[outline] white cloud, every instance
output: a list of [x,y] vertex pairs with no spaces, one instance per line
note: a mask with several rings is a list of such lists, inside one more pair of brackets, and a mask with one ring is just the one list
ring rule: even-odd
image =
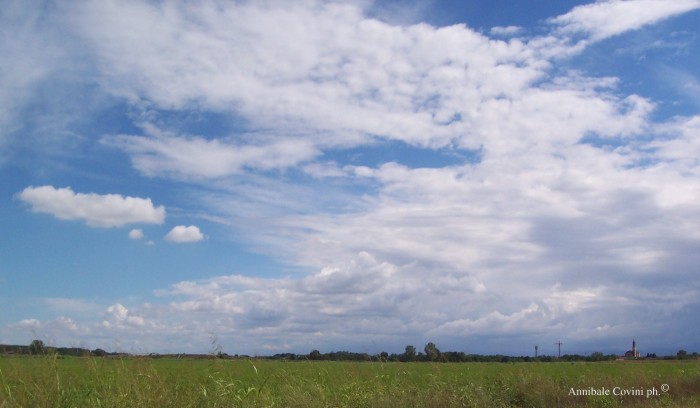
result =
[[140,229],[133,229],[129,232],[128,236],[130,239],[135,240],[139,240],[143,238],[144,236],[144,234],[142,230]]
[[23,328],[33,329],[37,329],[41,327],[41,323],[40,321],[36,319],[31,318],[29,319],[24,319],[19,322],[18,325],[19,326]]
[[673,1],[659,0],[602,0],[591,4],[577,6],[570,12],[549,20],[554,24],[559,25],[561,34],[586,34],[594,41],[600,40],[642,27],[676,15],[700,8],[700,0],[677,0]]
[[552,318],[535,303],[531,303],[527,307],[507,315],[505,315],[498,311],[494,311],[484,315],[476,319],[459,319],[450,321],[443,324],[431,331],[432,335],[467,336],[471,333],[477,332],[483,335],[499,334],[498,335],[518,333],[520,335],[527,333],[537,333],[547,329],[546,324]]
[[317,337],[324,344],[340,341],[346,344],[354,337],[352,333],[371,332],[371,336],[400,338],[424,325],[422,320],[435,310],[424,310],[425,301],[435,296],[436,291],[467,294],[474,293],[460,286],[464,283],[457,275],[453,280],[430,284],[426,289],[423,278],[400,273],[396,266],[378,261],[369,253],[361,252],[346,263],[338,262],[306,277],[269,279],[240,276],[223,276],[195,282],[180,282],[167,290],[157,291],[159,295],[177,298],[169,305],[167,314],[191,321],[187,326],[190,332],[215,331],[228,341],[233,335],[239,339],[241,349],[252,350],[267,344],[271,349],[282,350],[281,341],[294,349],[306,347],[310,338]]
[[[281,5],[272,8],[240,3],[223,9],[207,2],[198,6],[134,3],[113,10],[106,4],[81,4],[79,11],[90,16],[91,25],[77,24],[94,45],[101,62],[109,67],[102,82],[115,93],[145,98],[163,108],[187,109],[191,105],[217,110],[233,110],[247,119],[251,128],[267,130],[220,139],[181,135],[143,123],[147,136],[124,135],[104,138],[105,142],[128,152],[136,169],[149,176],[166,176],[183,179],[220,178],[251,170],[282,169],[309,161],[328,151],[362,145],[377,138],[403,141],[409,144],[433,148],[449,146],[477,149],[485,145],[490,149],[513,146],[516,137],[527,134],[538,141],[549,136],[579,138],[588,131],[612,135],[638,132],[653,104],[633,94],[622,100],[613,93],[597,94],[595,87],[610,87],[608,79],[597,80],[574,75],[550,80],[558,89],[543,89],[532,85],[548,76],[552,60],[583,49],[553,36],[538,38],[526,43],[516,38],[506,41],[490,39],[463,26],[433,27],[423,24],[401,27],[365,18],[358,7],[333,3]],[[603,2],[581,7],[553,20],[566,33],[583,30],[595,40],[607,26],[621,32],[692,9],[697,2],[641,1]],[[601,16],[622,16],[630,22],[621,25],[600,23]],[[489,138],[508,139],[507,145],[483,142]],[[514,33],[514,26],[500,29]],[[132,37],[140,37],[136,48]]]
[[511,26],[503,27],[501,26],[491,27],[490,32],[491,34],[497,36],[513,36],[518,34],[522,32],[522,27],[516,26]]
[[20,111],[31,98],[33,91],[62,65],[61,60],[66,51],[63,43],[59,43],[55,22],[42,12],[42,8],[35,4],[30,7],[25,1],[8,1],[3,4],[3,11],[0,15],[0,53],[4,56],[0,66],[0,127],[0,164],[4,164],[12,150],[11,138],[17,137],[17,133],[24,125],[20,118]]
[[662,65],[659,70],[658,76],[660,81],[666,83],[675,88],[677,92],[685,96],[698,108],[700,108],[700,79],[694,72],[690,72],[686,70],[676,68]]
[[179,225],[180,226],[173,227],[171,231],[165,236],[165,240],[170,242],[179,243],[186,243],[197,242],[205,238],[205,237],[201,232],[198,227],[193,225],[189,226]]
[[[484,100],[517,94],[532,81],[541,78],[548,64],[535,58],[533,51],[520,41],[494,41],[463,26],[437,28],[422,24],[400,27],[365,18],[357,7],[332,3],[281,5],[272,8],[251,4],[233,4],[224,9],[207,2],[192,8],[186,5],[128,3],[112,10],[107,4],[83,4],[78,11],[90,17],[76,23],[93,43],[101,63],[110,66],[101,82],[116,94],[147,98],[159,107],[181,109],[194,105],[207,109],[234,110],[246,118],[251,127],[269,130],[252,133],[241,140],[219,141],[195,137],[145,138],[128,136],[106,139],[131,154],[136,168],[148,175],[161,174],[215,177],[237,173],[241,167],[268,169],[289,166],[315,157],[323,150],[361,145],[377,137],[403,141],[414,145],[435,147],[448,146],[455,142],[477,148],[478,142],[462,138],[476,119],[470,106],[477,106]],[[189,24],[196,19],[202,24]]]
[[86,194],[82,193],[74,193],[70,187],[62,188],[48,186],[28,187],[18,194],[17,197],[31,206],[32,211],[52,214],[59,219],[68,220],[85,220],[88,225],[94,227],[117,227],[132,223],[146,223],[161,224],[165,217],[165,210],[163,206],[154,207],[150,198],[126,197],[116,194],[101,195],[93,193]]
[[246,168],[264,170],[288,167],[313,158],[318,152],[309,141],[302,139],[283,139],[260,145],[238,145],[217,140],[209,140],[199,137],[183,137],[160,131],[151,125],[145,125],[145,129],[152,137],[122,135],[104,139],[105,143],[121,148],[131,154],[134,167],[149,176],[162,175],[188,179],[195,178],[218,178],[240,173]]
[[75,332],[79,330],[79,327],[77,323],[72,319],[64,316],[59,316],[55,321],[56,325],[62,326],[63,329],[68,331],[71,332]]
[[[193,196],[211,218],[231,226],[256,250],[308,273],[264,278],[236,275],[181,282],[156,292],[170,303],[109,306],[100,324],[75,322],[75,330],[106,334],[134,347],[161,348],[166,337],[178,351],[191,347],[201,351],[202,333],[216,332],[238,352],[335,347],[363,350],[379,345],[399,352],[406,343],[449,342],[443,349],[461,349],[478,335],[497,339],[517,335],[572,339],[611,335],[684,333],[683,320],[668,317],[696,311],[700,200],[698,117],[676,118],[667,123],[655,123],[652,116],[657,100],[625,92],[625,78],[595,77],[557,65],[589,44],[697,7],[698,1],[663,1],[593,2],[552,20],[555,32],[538,38],[518,38],[515,27],[494,28],[493,34],[511,36],[507,41],[487,37],[464,26],[435,28],[426,24],[398,26],[365,17],[360,7],[332,2],[280,3],[140,3],[72,3],[74,25],[93,51],[101,88],[132,102],[143,114],[137,121],[143,134],[103,136],[102,143],[125,151],[141,175],[166,177],[204,187]],[[37,210],[106,227],[126,217],[109,217],[90,208],[119,208],[131,197],[83,195],[47,186],[27,189],[19,195]],[[473,149],[477,158],[435,169],[385,161],[372,164],[343,161],[344,148],[372,148],[386,140],[435,151]],[[159,109],[177,113],[212,112],[242,116],[246,129],[222,136],[187,133],[159,115]],[[164,239],[174,242],[195,242],[206,238],[197,226],[175,226]],[[145,207],[138,214],[156,212],[149,200],[135,199]],[[480,342],[478,352],[503,351],[487,342]]]
[[146,320],[142,317],[134,314],[121,304],[117,303],[108,307],[106,310],[106,315],[107,319],[102,321],[102,325],[105,327],[110,327],[114,325],[121,326],[125,325],[134,326],[144,326]]
[[[229,335],[260,339],[270,346],[305,347],[313,333],[322,333],[327,343],[348,341],[357,332],[398,343],[430,334],[443,339],[473,333],[563,335],[604,326],[623,334],[630,329],[625,320],[639,313],[630,304],[663,304],[634,291],[661,277],[654,273],[674,258],[681,260],[676,270],[680,278],[658,292],[671,293],[692,273],[694,226],[700,199],[694,179],[679,172],[698,171],[690,156],[672,160],[692,145],[693,123],[668,127],[669,140],[652,145],[669,162],[660,168],[639,166],[648,153],[641,140],[661,130],[650,121],[654,100],[619,91],[620,78],[591,78],[584,73],[551,70],[558,59],[583,51],[586,44],[692,9],[691,3],[602,2],[579,8],[552,21],[559,27],[557,36],[501,41],[488,38],[465,27],[395,26],[364,18],[355,7],[318,3],[312,7],[292,6],[269,11],[245,4],[214,15],[207,6],[186,12],[199,16],[204,26],[192,27],[169,6],[132,5],[136,16],[156,16],[162,29],[137,46],[118,35],[127,18],[122,16],[87,29],[99,45],[100,60],[114,67],[103,79],[114,93],[143,97],[164,108],[183,109],[193,103],[205,109],[232,110],[271,132],[216,140],[144,128],[146,136],[121,136],[104,139],[130,154],[136,168],[144,174],[190,180],[240,175],[245,177],[205,184],[216,189],[200,199],[245,234],[259,249],[314,271],[299,279],[232,276],[174,285],[168,293],[179,298],[169,306],[179,313],[199,316],[185,331],[195,333],[218,327]],[[480,161],[434,169],[417,169],[395,163],[358,167],[316,160],[327,152],[365,145],[379,137],[426,148],[453,147],[480,149]],[[301,165],[318,185],[289,185],[289,179],[266,177],[255,171]],[[647,334],[666,324],[663,316],[649,312]],[[330,187],[344,206],[323,207]],[[305,140],[298,151],[284,142]],[[572,45],[568,36],[583,36],[584,42]],[[362,194],[352,194],[353,183],[362,183]],[[277,143],[284,143],[278,155],[288,160],[274,159]],[[173,32],[186,38],[174,46]],[[241,24],[234,14],[251,16]],[[224,41],[237,34],[235,45]],[[103,11],[90,9],[101,20]]]

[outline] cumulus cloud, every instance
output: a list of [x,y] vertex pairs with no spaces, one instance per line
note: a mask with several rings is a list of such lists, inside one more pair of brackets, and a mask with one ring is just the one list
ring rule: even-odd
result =
[[133,229],[129,232],[128,236],[130,239],[135,240],[139,240],[143,238],[144,236],[144,234],[142,230],[140,229]]
[[[583,284],[569,283],[545,286],[541,276],[534,276],[523,271],[491,268],[486,275],[476,276],[466,268],[461,270],[452,266],[413,261],[405,264],[394,264],[376,259],[372,254],[361,252],[342,262],[338,261],[308,276],[297,278],[260,278],[237,275],[217,277],[199,281],[184,281],[155,293],[174,299],[156,314],[179,322],[187,333],[217,332],[223,341],[245,350],[304,350],[309,347],[332,348],[339,344],[355,349],[368,348],[378,353],[374,341],[391,350],[401,350],[407,342],[417,344],[431,339],[451,348],[469,347],[480,352],[499,352],[500,344],[473,344],[472,339],[482,336],[514,336],[538,339],[563,336],[572,342],[579,335],[586,340],[614,339],[630,332],[651,333],[675,328],[665,319],[652,318],[650,312],[659,307],[666,313],[676,313],[687,301],[680,300],[670,309],[666,297],[657,291],[636,293],[631,289],[620,291],[613,285],[603,284],[603,274],[586,277]],[[684,290],[682,297],[687,299],[698,290]],[[603,326],[609,328],[604,335],[595,329]],[[587,285],[593,281],[602,283],[594,286]],[[515,264],[505,261],[507,268]]]
[[197,226],[192,225],[188,226],[180,225],[172,228],[164,238],[167,241],[177,243],[188,243],[197,242],[205,238]]
[[144,318],[133,314],[126,307],[118,303],[108,307],[106,310],[106,319],[101,322],[104,327],[110,327],[114,325],[123,326],[123,325],[138,326],[143,326],[145,322]]
[[29,205],[34,212],[50,213],[57,218],[65,220],[83,220],[91,227],[117,227],[132,223],[146,223],[161,224],[165,217],[165,209],[162,205],[155,208],[150,198],[126,197],[116,194],[101,195],[93,193],[75,193],[70,187],[58,188],[48,185],[37,187],[30,186],[17,194],[18,198]]
[[33,329],[37,329],[41,327],[41,323],[39,320],[32,318],[28,319],[24,319],[19,322],[18,325],[19,326],[23,328]]
[[[348,344],[353,337],[352,333],[367,332],[375,336],[396,341],[407,334],[416,335],[415,330],[426,327],[421,321],[434,311],[422,309],[422,302],[435,295],[435,290],[471,294],[470,283],[455,276],[453,280],[430,284],[426,290],[422,288],[423,278],[400,273],[396,265],[378,261],[369,253],[361,252],[347,262],[337,262],[303,278],[260,278],[237,275],[217,277],[205,280],[180,282],[165,290],[157,291],[158,295],[175,299],[168,305],[171,315],[201,317],[191,319],[197,323],[187,326],[192,332],[211,330],[213,321],[207,319],[213,315],[220,326],[214,331],[227,338],[234,336],[240,339],[242,348],[253,350],[257,347],[273,350],[304,347],[310,339],[320,345],[327,345],[338,341]],[[411,313],[419,314],[414,318],[406,318]],[[255,334],[256,340],[244,333]]]

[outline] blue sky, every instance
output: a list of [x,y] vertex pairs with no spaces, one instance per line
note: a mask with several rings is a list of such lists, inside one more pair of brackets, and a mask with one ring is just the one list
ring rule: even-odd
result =
[[136,352],[210,352],[214,341],[229,353],[260,354],[338,350],[402,352],[404,345],[434,342],[443,350],[509,354],[554,353],[556,340],[570,353],[624,352],[635,337],[642,353],[700,349],[696,317],[700,309],[700,72],[699,0],[560,1],[318,1],[272,2],[201,1],[5,2],[0,13],[0,173],[0,343],[26,344],[38,337],[51,344]]

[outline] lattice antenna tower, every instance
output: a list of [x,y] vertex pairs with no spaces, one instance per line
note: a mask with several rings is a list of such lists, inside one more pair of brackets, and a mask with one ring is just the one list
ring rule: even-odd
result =
[[560,341],[558,341],[553,344],[558,346],[558,358],[560,358],[561,354],[561,346],[564,344]]

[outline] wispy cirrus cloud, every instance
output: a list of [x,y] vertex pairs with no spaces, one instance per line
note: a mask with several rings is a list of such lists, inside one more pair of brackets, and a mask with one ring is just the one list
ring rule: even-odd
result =
[[559,26],[559,32],[564,35],[579,34],[589,37],[591,41],[598,41],[657,22],[661,20],[693,10],[700,9],[700,0],[680,0],[671,2],[660,0],[633,0],[629,1],[611,0],[602,0],[594,3],[578,6],[566,14],[551,19],[550,22]]
[[492,35],[497,36],[514,36],[522,32],[524,28],[517,26],[507,26],[505,27],[501,26],[492,27],[489,31]]
[[130,154],[134,167],[147,176],[160,176],[187,179],[203,179],[220,178],[239,174],[247,170],[260,170],[281,169],[299,164],[312,159],[320,153],[312,143],[303,138],[273,138],[271,142],[255,143],[245,143],[215,139],[211,140],[196,136],[181,136],[168,132],[163,132],[151,125],[144,125],[148,136],[124,135],[103,138],[104,143],[124,150]]
[[[65,61],[68,49],[58,42],[59,24],[43,7],[28,6],[26,2],[8,1],[0,14],[0,51],[4,57],[0,65],[0,134],[0,166],[4,163],[28,136],[27,129],[31,122],[39,121],[41,116],[37,111],[31,121],[25,119],[22,114],[26,106],[36,101],[34,97],[38,89],[47,83],[55,81],[61,74],[59,67],[66,67]],[[44,147],[49,144],[48,136],[43,142]]]

